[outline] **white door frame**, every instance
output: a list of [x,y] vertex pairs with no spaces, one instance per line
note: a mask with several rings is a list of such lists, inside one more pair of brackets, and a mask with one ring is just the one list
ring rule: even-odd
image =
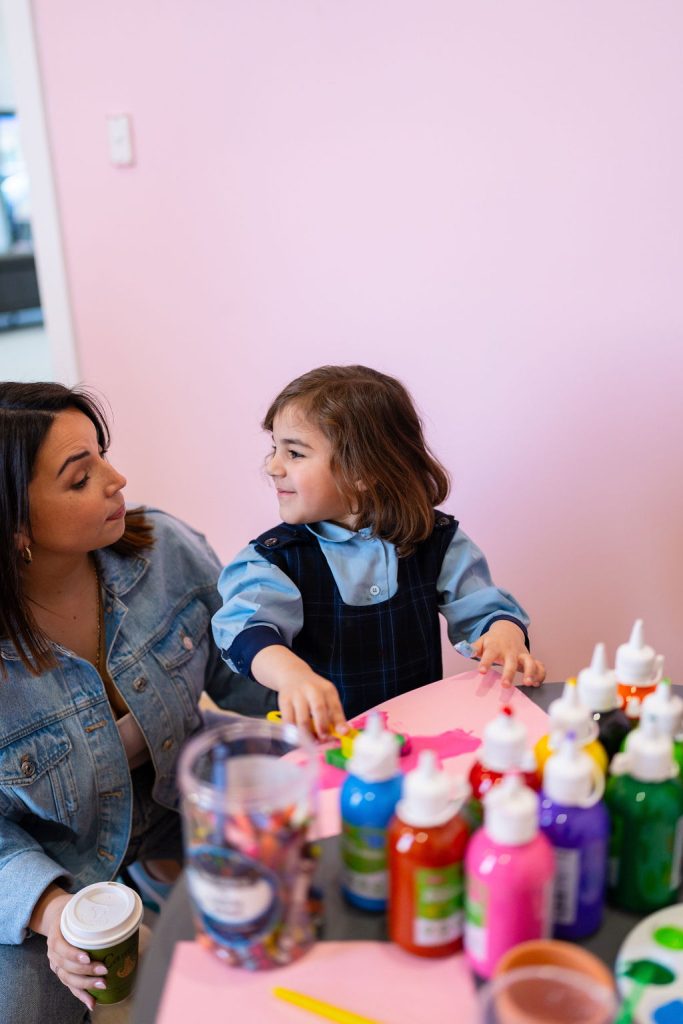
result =
[[31,0],[0,0],[0,12],[5,30],[20,128],[22,150],[25,158],[30,184],[32,229],[35,242],[35,256],[41,299],[52,363],[54,379],[70,386],[79,381],[79,367],[63,253],[59,215],[53,177],[49,140],[45,119],[41,79],[36,47]]

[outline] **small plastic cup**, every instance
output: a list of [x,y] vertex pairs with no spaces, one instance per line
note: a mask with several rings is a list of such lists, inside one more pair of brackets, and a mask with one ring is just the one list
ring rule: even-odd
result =
[[615,984],[614,977],[608,966],[594,954],[575,943],[554,939],[527,940],[512,947],[500,958],[495,971],[496,976],[518,968],[540,966],[551,966],[578,972],[589,977],[608,988],[613,989]]
[[588,975],[576,971],[549,965],[536,965],[512,969],[496,976],[479,990],[479,1024],[613,1024],[616,1018],[617,1004],[613,987],[598,982]]
[[185,871],[193,908],[198,942],[229,964],[254,969],[284,965],[302,956],[315,939],[311,882],[315,866],[314,849],[307,836],[315,811],[317,757],[312,741],[293,726],[255,719],[239,719],[222,723],[193,738],[184,749],[179,764],[185,850]]
[[97,989],[88,990],[97,1002],[104,1004],[119,1003],[129,996],[133,988],[137,972],[139,931],[143,908],[139,895],[132,889],[120,883],[110,881],[88,885],[75,894],[63,910],[60,925],[62,933],[67,942],[89,954],[91,959],[104,963],[109,972],[103,978],[107,987],[103,990]]

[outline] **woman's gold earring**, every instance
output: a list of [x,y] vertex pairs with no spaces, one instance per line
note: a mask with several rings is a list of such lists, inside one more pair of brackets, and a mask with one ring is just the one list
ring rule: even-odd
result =
[[32,554],[29,546],[27,545],[23,548],[22,555],[23,559],[26,564],[31,564],[32,560]]

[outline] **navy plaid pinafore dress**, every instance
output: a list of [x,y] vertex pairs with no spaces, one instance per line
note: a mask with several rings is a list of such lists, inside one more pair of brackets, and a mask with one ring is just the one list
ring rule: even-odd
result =
[[317,673],[333,682],[339,691],[346,716],[351,718],[384,701],[443,677],[438,607],[437,582],[445,554],[459,524],[452,517],[436,510],[434,528],[430,537],[418,545],[413,554],[398,560],[398,587],[393,597],[381,603],[365,606],[351,606],[344,603],[317,539],[305,526],[282,524],[264,533],[253,542],[259,554],[283,571],[299,589],[303,600],[303,628],[293,640],[292,650]]

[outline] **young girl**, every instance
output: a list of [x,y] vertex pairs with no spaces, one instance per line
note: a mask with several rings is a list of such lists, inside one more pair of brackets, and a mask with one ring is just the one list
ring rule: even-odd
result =
[[218,584],[224,606],[213,617],[214,636],[226,662],[271,689],[285,720],[306,726],[312,716],[316,733],[323,738],[330,728],[344,729],[346,720],[383,701],[443,677],[438,612],[446,618],[450,641],[478,657],[482,674],[494,663],[503,664],[503,683],[511,686],[516,670],[522,670],[525,684],[540,685],[545,669],[528,651],[527,615],[511,595],[493,584],[485,558],[452,517],[434,508],[448,496],[449,476],[427,447],[418,415],[406,389],[396,379],[362,366],[324,366],[295,379],[273,401],[262,424],[272,434],[273,446],[265,467],[276,488],[282,523],[251,542],[223,571]]

